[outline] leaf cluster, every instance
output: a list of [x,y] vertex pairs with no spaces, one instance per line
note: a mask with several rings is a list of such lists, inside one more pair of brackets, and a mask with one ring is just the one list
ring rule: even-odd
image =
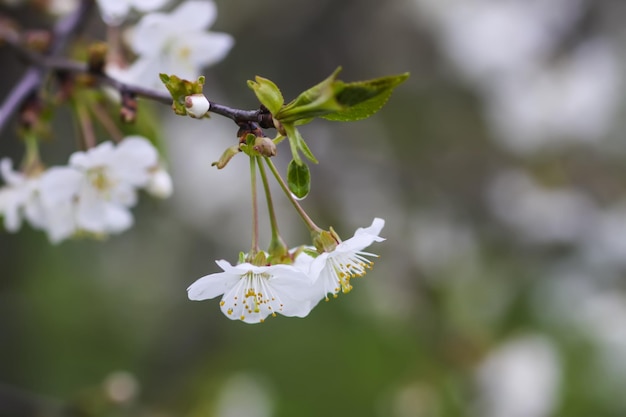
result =
[[314,163],[318,163],[296,126],[308,123],[315,118],[322,118],[333,121],[354,121],[364,119],[376,113],[387,101],[396,87],[408,78],[408,73],[389,76],[369,80],[349,83],[336,79],[342,68],[337,68],[329,77],[298,95],[294,100],[285,104],[282,93],[275,83],[268,79],[258,76],[248,81],[248,85],[253,91],[262,105],[268,109],[280,134],[288,137],[292,153],[292,160],[288,167],[288,184],[292,193],[299,198],[304,198],[310,190],[310,174],[307,165],[302,161],[301,154]]

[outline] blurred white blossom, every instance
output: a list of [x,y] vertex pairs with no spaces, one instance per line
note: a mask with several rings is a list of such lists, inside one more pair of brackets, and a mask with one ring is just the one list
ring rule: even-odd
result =
[[164,6],[170,0],[97,0],[98,5],[104,21],[110,25],[116,26],[122,23],[131,9],[135,9],[140,12],[144,13],[156,10]]
[[428,272],[434,272],[457,262],[470,261],[475,258],[478,244],[475,234],[471,227],[456,220],[440,212],[423,212],[415,214],[412,223],[410,240],[413,245],[413,252],[416,266]]
[[19,230],[23,217],[35,228],[45,230],[53,244],[80,233],[101,236],[124,231],[132,225],[133,219],[129,209],[137,203],[137,190],[142,188],[162,198],[169,196],[172,190],[171,180],[163,168],[158,165],[158,152],[148,140],[140,136],[128,136],[116,146],[109,142],[105,142],[84,152],[80,151],[71,155],[69,165],[52,167],[32,177],[12,170],[10,159],[3,159],[0,163],[0,170],[6,183],[0,190],[0,214],[4,218],[5,228],[12,232]]
[[479,401],[477,405],[478,409],[476,415],[482,417],[550,417],[557,404],[561,380],[561,366],[558,352],[550,340],[540,335],[524,335],[506,342],[490,353],[478,368],[476,376],[479,389]]
[[621,98],[619,92],[623,83],[619,69],[617,53],[606,39],[597,39],[579,46],[570,54],[564,56],[550,64],[514,78],[508,79],[498,84],[493,84],[484,89],[487,107],[487,116],[499,140],[509,149],[516,152],[525,153],[557,146],[569,142],[593,143],[605,138],[614,120]]
[[230,376],[224,382],[215,405],[215,413],[211,415],[218,417],[270,417],[274,415],[273,411],[274,407],[270,387],[269,381],[247,373],[238,373]]
[[580,0],[554,0],[547,2],[540,0],[445,0],[415,0],[419,18],[434,31],[442,49],[465,77],[474,82],[491,84],[501,78],[524,72],[535,67],[548,56],[559,41],[560,37],[578,17],[582,11]]
[[125,69],[114,68],[108,69],[109,74],[123,81],[150,88],[166,90],[159,78],[159,73],[172,74],[184,79],[194,80],[200,75],[203,68],[219,62],[228,54],[234,43],[233,37],[225,33],[211,32],[206,29],[214,23],[217,16],[217,8],[213,1],[206,0],[199,1],[192,0],[183,2],[175,9],[169,13],[152,13],[144,16],[130,33],[129,47],[138,55],[137,60]]
[[435,40],[461,75],[471,83],[484,98],[487,118],[499,142],[511,151],[526,153],[569,142],[592,143],[604,138],[611,128],[621,101],[620,91],[624,81],[616,42],[608,36],[598,35],[571,45],[566,39],[574,30],[585,9],[581,0],[554,0],[547,2],[540,0],[415,0],[417,16],[435,35]]
[[39,228],[43,226],[43,218],[41,204],[38,193],[39,181],[39,175],[28,176],[20,172],[14,171],[12,167],[12,161],[7,158],[3,158],[0,162],[0,173],[6,184],[0,190],[0,214],[4,219],[4,225],[6,229],[11,232],[17,232],[21,227],[23,218],[26,218],[33,227]]
[[[145,138],[131,135],[115,146],[110,142],[105,142],[84,152],[80,151],[71,155],[69,165],[48,170],[42,178],[41,198],[48,211],[56,210],[71,211],[62,217],[65,221],[63,228],[65,233],[53,234],[52,240],[63,239],[79,231],[97,234],[119,233],[129,228],[133,222],[132,215],[128,209],[137,203],[136,189],[147,186],[151,176],[150,170],[158,164],[158,155],[156,149]],[[58,217],[56,224],[62,222]]]
[[172,195],[173,191],[173,182],[171,177],[167,170],[166,170],[161,166],[159,164],[158,168],[151,170],[148,182],[145,188],[148,193],[155,197],[164,199],[168,198]]
[[603,268],[613,268],[622,269],[626,268],[626,204],[620,203],[599,211],[595,217],[588,220],[592,225],[585,237],[580,243],[581,257],[592,265],[599,266]]
[[595,205],[586,194],[577,189],[571,188],[550,189],[541,186],[536,183],[525,173],[521,171],[508,171],[498,175],[489,186],[487,194],[489,206],[495,217],[511,228],[520,239],[535,243],[564,243],[575,244],[585,237],[591,226],[590,220],[594,217],[596,209]]

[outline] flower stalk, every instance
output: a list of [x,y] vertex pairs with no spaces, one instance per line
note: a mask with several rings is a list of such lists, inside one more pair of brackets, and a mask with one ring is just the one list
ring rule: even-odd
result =
[[261,157],[256,157],[258,166],[262,181],[266,197],[271,230],[271,241],[268,250],[268,252],[272,261],[277,261],[280,263],[288,258],[288,249],[280,235],[275,211],[266,172],[262,162]]
[[259,251],[259,237],[258,214],[258,200],[257,195],[256,172],[256,158],[250,155],[250,173],[251,185],[252,207],[252,241],[250,253],[248,255],[248,262],[254,259]]
[[287,197],[306,225],[311,233],[319,233],[323,230],[317,226],[313,221],[307,214],[290,191],[287,185],[282,177],[273,163],[270,158],[264,157],[265,161]]

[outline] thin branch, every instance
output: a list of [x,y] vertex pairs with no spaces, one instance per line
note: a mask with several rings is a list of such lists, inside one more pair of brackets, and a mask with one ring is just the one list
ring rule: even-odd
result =
[[[28,97],[35,93],[43,81],[45,72],[42,66],[32,65],[26,72],[26,73],[10,93],[7,98],[0,107],[0,132],[2,131],[13,113],[17,110]],[[56,56],[61,53],[69,41],[72,35],[79,30],[81,26],[86,20],[87,16],[94,5],[94,0],[82,0],[78,8],[74,12],[59,20],[53,30],[53,40],[48,52],[48,56]]]
[[[0,32],[0,37],[8,46],[12,47],[18,56],[30,64],[31,68],[7,99],[0,110],[0,131],[2,130],[8,118],[19,106],[22,102],[40,86],[44,72],[63,72],[77,74],[86,74],[91,77],[95,85],[111,87],[121,93],[126,93],[168,105],[172,105],[172,98],[168,93],[122,82],[102,72],[92,72],[86,63],[76,61],[59,57],[58,53],[67,40],[73,26],[69,23],[77,24],[74,19],[55,29],[55,38],[60,40],[53,45],[50,54],[45,55],[29,50],[21,43],[19,36],[9,31]],[[209,100],[210,106],[209,112],[231,119],[239,125],[250,122],[258,124],[262,128],[274,128],[271,115],[267,109],[263,108],[252,110],[235,109]]]

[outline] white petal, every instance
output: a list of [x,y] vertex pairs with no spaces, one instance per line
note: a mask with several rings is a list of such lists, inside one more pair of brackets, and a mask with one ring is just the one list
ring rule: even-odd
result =
[[184,50],[196,67],[201,68],[212,65],[223,60],[230,51],[234,45],[234,39],[231,35],[224,33],[209,32],[207,33],[200,33],[181,39],[177,47],[180,50]]
[[18,172],[13,170],[12,165],[12,160],[8,158],[3,158],[0,162],[0,172],[5,182],[10,185],[18,185],[24,181],[24,175]]
[[21,202],[16,192],[12,190],[7,190],[12,193],[5,195],[6,200],[4,203],[3,212],[1,213],[4,217],[4,225],[7,231],[12,232],[17,232],[21,227],[22,221],[22,217],[20,211]]
[[150,177],[148,169],[156,166],[158,162],[158,153],[152,144],[146,139],[140,136],[128,136],[118,145],[111,159],[110,164],[113,170],[111,175],[118,179],[129,183],[135,186],[142,186],[146,185]]
[[132,0],[132,4],[134,8],[141,12],[147,12],[159,9],[169,2],[169,0]]
[[208,28],[209,26],[213,24],[217,16],[217,9],[215,3],[212,1],[203,0],[201,1],[186,1],[181,3],[171,14],[172,23],[175,23],[177,27],[184,28],[186,32],[197,31]]
[[98,5],[100,9],[104,22],[109,25],[116,26],[122,23],[128,13],[130,5],[128,0],[98,0]]
[[168,92],[166,88],[159,78],[159,74],[160,72],[172,74],[168,67],[164,66],[161,55],[157,55],[153,56],[143,56],[138,59],[123,72],[123,77],[122,81],[148,88],[157,88],[164,92]]
[[350,251],[360,251],[369,246],[374,242],[381,242],[386,239],[378,236],[384,225],[384,220],[379,218],[375,218],[371,226],[366,228],[361,228],[357,229],[353,237],[341,243],[337,246],[336,250],[345,252]]
[[167,171],[161,168],[160,168],[153,172],[146,187],[146,191],[155,197],[164,199],[168,198],[172,195],[173,191],[173,183],[171,177]]
[[382,230],[383,226],[384,228],[385,223],[384,219],[379,218],[375,218],[370,226],[366,228],[358,228],[355,232],[355,236],[363,234],[367,234],[371,235],[378,236]]
[[57,243],[68,238],[73,235],[76,231],[75,206],[71,201],[67,201],[47,209],[45,213],[46,217],[46,225],[45,229],[49,239],[53,243]]
[[114,187],[110,189],[108,201],[126,207],[132,207],[136,205],[138,200],[137,195],[136,189],[130,184],[123,182],[118,182]]
[[80,188],[80,184],[85,178],[83,173],[71,167],[52,167],[44,172],[40,178],[39,183],[39,191],[42,202],[45,206],[53,206],[62,202],[72,200],[77,194]]
[[153,57],[162,53],[169,39],[175,35],[176,31],[181,29],[171,24],[171,20],[166,14],[160,13],[152,13],[142,17],[135,27],[130,40],[130,44],[133,51],[142,57]]
[[201,277],[188,287],[187,291],[189,300],[202,300],[214,298],[225,293],[235,286],[241,277],[237,275],[224,272],[219,272]]
[[39,229],[45,229],[47,224],[45,212],[44,208],[41,202],[40,198],[34,196],[28,201],[24,207],[24,216],[33,227]]
[[71,155],[69,161],[69,165],[82,170],[87,170],[96,167],[100,167],[108,165],[112,157],[114,147],[111,142],[107,141],[100,144],[93,148],[91,148],[85,152],[79,151],[76,152]]
[[95,233],[104,233],[106,228],[105,221],[105,201],[101,199],[97,191],[89,185],[85,185],[81,189],[76,207],[76,220],[78,228]]
[[104,205],[104,210],[106,230],[107,233],[120,233],[130,228],[134,222],[131,212],[125,207],[110,203]]

